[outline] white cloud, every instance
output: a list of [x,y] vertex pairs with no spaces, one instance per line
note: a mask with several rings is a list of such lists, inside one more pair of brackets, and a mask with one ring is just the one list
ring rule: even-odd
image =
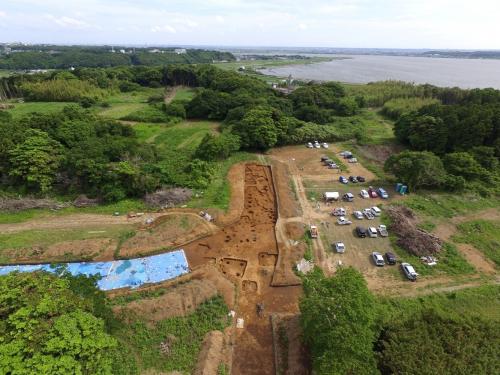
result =
[[220,16],[222,15],[217,15],[215,18],[216,22],[222,24],[225,22],[224,17]]
[[151,28],[152,33],[167,32],[174,34],[178,31],[173,27],[169,25],[164,25],[162,26],[155,26]]
[[0,12],[0,17],[6,17],[7,15],[5,12],[1,11]]
[[54,16],[54,15],[49,14],[45,17],[50,20],[54,23],[62,27],[69,28],[75,28],[80,29],[89,28],[93,26],[84,21],[69,17],[65,16],[59,17]]
[[300,30],[304,30],[308,29],[308,26],[304,23],[300,23],[298,26],[298,27]]

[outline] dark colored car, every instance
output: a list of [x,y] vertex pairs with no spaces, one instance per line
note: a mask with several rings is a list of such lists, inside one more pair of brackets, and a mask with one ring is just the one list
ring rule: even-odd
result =
[[364,182],[367,180],[362,176],[358,176],[356,177],[358,182]]
[[396,256],[391,252],[386,252],[385,255],[385,259],[386,257],[387,264],[393,265],[396,264]]
[[357,183],[358,181],[356,177],[354,176],[349,176],[349,181],[353,183]]
[[363,227],[359,226],[356,227],[356,232],[357,236],[361,238],[365,238],[367,234],[367,230]]
[[321,159],[322,163],[323,162],[329,159],[329,157],[327,156],[322,156]]

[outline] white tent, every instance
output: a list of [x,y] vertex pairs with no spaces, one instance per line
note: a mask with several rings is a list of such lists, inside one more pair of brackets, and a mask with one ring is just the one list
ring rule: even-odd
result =
[[326,192],[325,191],[324,196],[325,201],[329,201],[333,200],[337,201],[339,198],[339,193],[337,192]]

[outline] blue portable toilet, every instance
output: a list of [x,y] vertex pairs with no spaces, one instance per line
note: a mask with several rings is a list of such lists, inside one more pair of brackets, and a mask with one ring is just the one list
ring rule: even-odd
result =
[[399,192],[401,187],[403,184],[401,183],[397,183],[395,188],[396,192]]
[[405,195],[408,189],[409,188],[405,185],[403,185],[400,190],[400,194],[403,195]]

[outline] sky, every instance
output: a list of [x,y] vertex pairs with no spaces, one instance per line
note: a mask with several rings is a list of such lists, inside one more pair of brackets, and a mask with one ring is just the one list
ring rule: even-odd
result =
[[51,43],[62,44],[165,45],[227,46],[400,48],[500,49],[500,0],[476,0],[472,1],[454,0],[0,0],[0,42]]

